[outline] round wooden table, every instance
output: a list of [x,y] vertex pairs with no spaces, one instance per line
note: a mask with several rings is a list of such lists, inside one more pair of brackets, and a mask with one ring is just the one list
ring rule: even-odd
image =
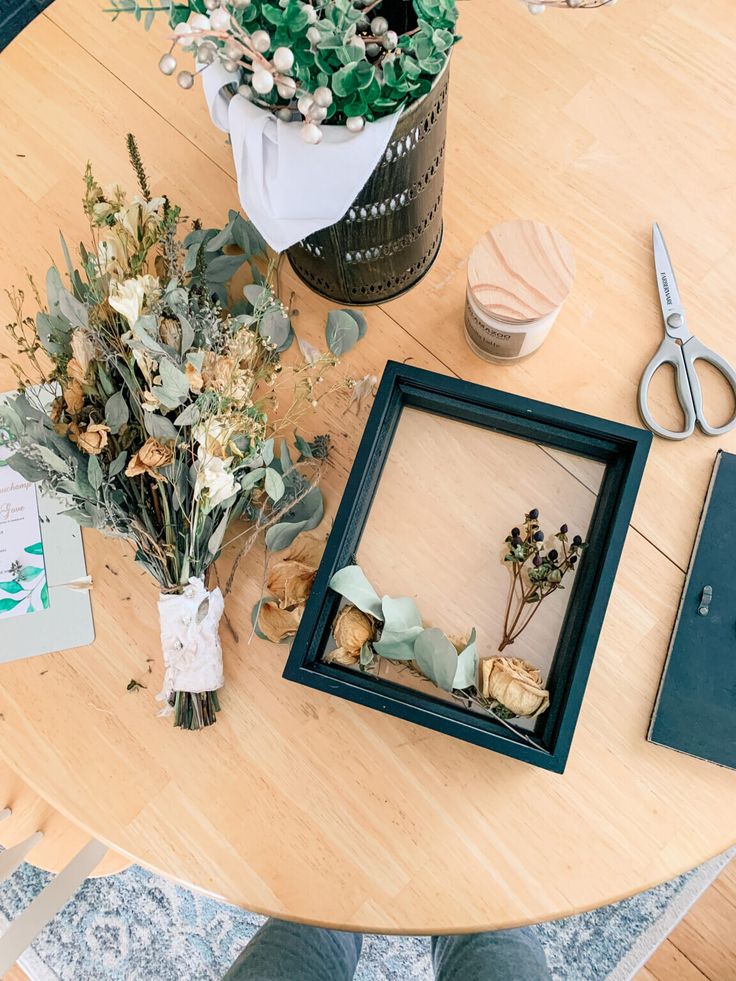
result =
[[[705,490],[717,447],[736,450],[736,432],[718,441],[697,434],[685,443],[654,442],[565,775],[552,774],[281,680],[285,649],[248,639],[248,614],[258,592],[260,555],[239,579],[228,608],[241,639],[223,631],[227,679],[218,724],[201,734],[181,733],[155,714],[161,677],[155,587],[120,546],[86,532],[97,636],[94,646],[0,666],[0,753],[51,804],[119,851],[154,870],[254,910],[312,923],[379,932],[461,931],[505,927],[570,914],[630,895],[698,864],[736,841],[736,773],[650,745],[645,736]],[[447,160],[444,246],[428,278],[409,295],[368,313],[369,335],[347,359],[352,374],[379,373],[389,356],[635,425],[637,380],[662,335],[650,245],[651,220],[662,222],[693,328],[705,343],[736,359],[734,117],[730,0],[710,0],[695,10],[689,0],[629,1],[603,12],[551,12],[533,19],[513,0],[475,0],[462,6],[462,41],[453,57]],[[185,94],[158,72],[162,27],[145,34],[130,18],[114,23],[86,0],[58,0],[0,56],[3,185],[0,260],[4,284],[20,283],[27,268],[41,280],[61,227],[72,244],[84,237],[81,176],[88,158],[102,184],[129,179],[123,134],[136,132],[154,185],[210,224],[238,205],[230,151],[209,121],[200,93]],[[471,246],[490,225],[511,217],[533,217],[556,226],[575,248],[579,274],[570,300],[544,347],[529,360],[508,368],[489,365],[472,356],[463,339],[464,261]],[[335,456],[324,490],[333,513],[366,415],[346,412],[346,397],[312,428],[335,433]],[[284,271],[282,290],[295,290],[302,331],[317,343],[328,307]],[[654,395],[666,420],[672,390],[663,380]],[[724,392],[713,396],[713,418],[728,408]],[[134,693],[125,689],[132,677],[148,686]],[[1,368],[0,387],[11,387],[10,373]]]

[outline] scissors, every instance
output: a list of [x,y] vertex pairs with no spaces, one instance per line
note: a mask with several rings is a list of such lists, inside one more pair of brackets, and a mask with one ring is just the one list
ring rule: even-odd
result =
[[[736,426],[736,411],[732,420],[720,427],[711,427],[704,417],[702,389],[695,365],[698,360],[709,362],[724,376],[736,397],[736,372],[724,358],[704,345],[689,331],[674,273],[661,230],[656,222],[653,226],[653,247],[658,290],[664,323],[665,337],[656,353],[646,368],[640,382],[638,393],[639,412],[646,426],[657,435],[672,440],[684,440],[693,434],[696,424],[709,436],[722,436]],[[683,431],[671,431],[657,424],[651,414],[648,401],[650,384],[656,371],[665,364],[671,364],[675,369],[676,394],[686,419]]]

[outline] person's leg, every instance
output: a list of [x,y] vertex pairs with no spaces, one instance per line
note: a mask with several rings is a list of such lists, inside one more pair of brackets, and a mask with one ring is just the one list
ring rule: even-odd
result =
[[223,981],[320,981],[351,981],[359,960],[363,935],[316,928],[273,919],[269,919],[250,941],[226,975]]
[[534,931],[527,928],[474,934],[432,937],[432,958],[437,981],[550,981],[551,975],[547,966],[543,948]]

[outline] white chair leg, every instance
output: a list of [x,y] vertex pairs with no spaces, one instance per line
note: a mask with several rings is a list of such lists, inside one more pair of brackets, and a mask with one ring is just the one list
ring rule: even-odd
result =
[[0,822],[5,819],[10,817],[12,814],[12,810],[7,807],[0,810]]
[[79,852],[65,868],[54,877],[44,889],[18,917],[12,921],[6,930],[0,937],[0,979],[12,967],[42,929],[66,904],[74,895],[88,876],[95,868],[107,852],[107,846],[93,839]]
[[0,853],[0,883],[10,876],[19,866],[30,851],[43,837],[43,832],[37,831],[26,839],[13,846],[6,849]]

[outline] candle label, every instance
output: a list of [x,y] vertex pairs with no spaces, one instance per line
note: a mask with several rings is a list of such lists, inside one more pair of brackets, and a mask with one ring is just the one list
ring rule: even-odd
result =
[[36,490],[35,486],[11,468],[6,461],[12,452],[9,434],[0,428],[0,619],[34,613],[48,608],[49,600]]
[[526,336],[526,331],[517,331],[509,332],[501,330],[482,321],[471,307],[468,300],[465,310],[465,327],[469,340],[479,349],[479,353],[501,358],[513,358],[520,355]]

